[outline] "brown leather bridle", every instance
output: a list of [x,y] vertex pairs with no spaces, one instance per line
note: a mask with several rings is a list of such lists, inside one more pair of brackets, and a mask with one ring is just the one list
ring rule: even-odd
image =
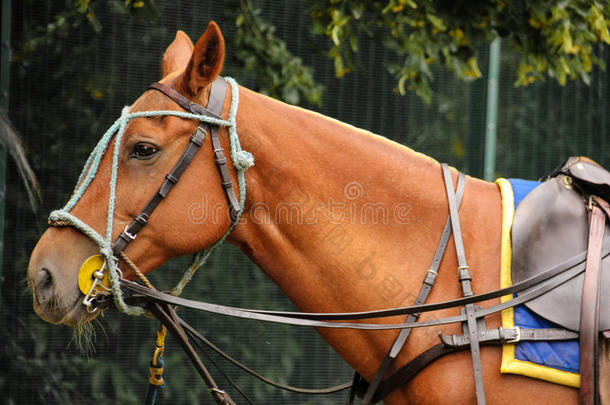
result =
[[[218,136],[218,126],[204,121],[200,121],[184,151],[171,171],[166,175],[165,179],[157,191],[140,212],[115,240],[112,249],[115,257],[119,258],[121,253],[136,237],[138,233],[148,222],[149,217],[159,204],[168,194],[191,162],[197,152],[202,146],[208,132],[209,132],[214,155],[214,160],[217,167],[221,182],[229,207],[230,220],[233,225],[238,218],[241,208],[227,166],[227,160]],[[161,92],[189,112],[194,114],[220,118],[226,94],[226,80],[219,76],[212,84],[207,108],[192,102],[169,86],[159,82],[153,84],[148,88]]]
[[[115,241],[112,248],[115,258],[119,258],[122,252],[136,237],[138,233],[148,222],[149,217],[178,181],[202,145],[209,131],[213,150],[214,159],[229,208],[231,225],[235,224],[241,211],[241,207],[234,188],[227,166],[227,160],[218,136],[218,126],[200,120],[199,123],[182,154],[157,191],[142,210],[122,232]],[[174,307],[158,303],[154,303],[148,306],[152,313],[170,332],[178,341],[202,378],[208,386],[209,391],[214,399],[219,404],[235,404],[225,391],[220,389],[190,343],[188,337],[179,322]],[[149,88],[160,92],[168,97],[190,113],[208,116],[220,119],[226,93],[226,82],[224,78],[219,77],[212,83],[207,108],[192,102],[172,88],[160,82],[152,84]]]

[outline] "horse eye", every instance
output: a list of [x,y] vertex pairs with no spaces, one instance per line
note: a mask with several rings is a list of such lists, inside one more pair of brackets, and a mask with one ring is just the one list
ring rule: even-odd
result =
[[152,158],[159,150],[157,147],[149,143],[137,143],[133,148],[130,157],[135,157],[133,158],[144,160]]

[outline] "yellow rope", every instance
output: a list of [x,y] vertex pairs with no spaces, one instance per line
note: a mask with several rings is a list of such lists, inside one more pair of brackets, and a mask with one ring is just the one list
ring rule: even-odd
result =
[[150,372],[149,383],[156,386],[160,386],[164,383],[162,374],[164,370],[163,366],[159,364],[159,358],[163,356],[164,350],[164,343],[167,330],[164,325],[160,325],[157,334],[155,345],[155,349],[149,370]]
[[[149,379],[149,384],[161,387],[164,383],[163,374],[164,368],[162,364],[160,364],[159,359],[164,355],[164,343],[167,332],[166,328],[162,323],[157,331],[154,351],[149,369],[150,374]],[[156,289],[139,268],[128,257],[122,250],[120,253],[122,259],[136,274],[147,287],[156,291]]]
[[125,262],[136,274],[140,279],[147,287],[151,289],[156,290],[156,289],[142,272],[126,255],[122,250],[120,253],[121,257]]

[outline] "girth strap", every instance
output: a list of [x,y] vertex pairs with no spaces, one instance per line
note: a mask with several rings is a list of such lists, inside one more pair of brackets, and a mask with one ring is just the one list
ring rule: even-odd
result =
[[594,405],[598,396],[598,351],[599,319],[599,294],[602,245],[604,233],[606,217],[610,212],[607,202],[597,197],[591,197],[595,204],[591,204],[588,250],[583,285],[580,319],[580,362],[579,366],[581,378],[580,393],[580,405]]
[[[415,305],[420,305],[425,302],[435,282],[442,259],[452,232],[451,218],[448,216],[438,244],[430,266],[426,273],[425,278],[415,301]],[[412,329],[409,328],[401,330],[390,349],[386,355],[369,385],[362,401],[362,405],[368,405],[373,401],[378,387],[385,373],[395,360],[404,346],[409,336]],[[465,186],[465,174],[459,173],[457,188],[455,193],[458,208],[461,203]],[[420,313],[408,314],[406,323],[414,323],[419,317]],[[352,404],[350,399],[347,404]],[[356,389],[354,384],[352,390]],[[353,399],[353,394],[349,396]]]
[[[512,344],[524,341],[557,341],[578,339],[579,335],[578,332],[574,332],[566,329],[560,328],[525,329],[519,327],[507,328],[499,327],[496,329],[488,329],[479,331],[478,336],[479,343],[506,344]],[[442,343],[448,346],[459,348],[467,348],[470,344],[470,335],[457,335],[453,334],[448,336],[444,335],[439,335]]]
[[[474,296],[471,286],[472,277],[466,259],[460,226],[458,210],[453,191],[453,184],[449,167],[443,163],[442,168],[447,194],[451,221],[458,262],[458,278],[462,286],[463,297]],[[485,396],[480,353],[478,328],[476,312],[478,308],[473,304],[467,304],[464,310],[467,320],[466,325],[469,336],[474,375],[476,396],[478,405],[483,405],[486,403]]]

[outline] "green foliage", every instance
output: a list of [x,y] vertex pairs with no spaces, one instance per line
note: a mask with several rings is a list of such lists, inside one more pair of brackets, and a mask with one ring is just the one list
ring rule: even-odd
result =
[[429,102],[431,95],[429,82],[433,79],[431,64],[442,64],[462,79],[471,80],[480,77],[477,48],[490,42],[497,37],[503,37],[522,58],[517,71],[516,86],[526,85],[547,76],[553,77],[562,85],[569,79],[580,78],[587,83],[593,64],[602,65],[601,61],[593,56],[592,46],[597,42],[610,43],[610,1],[563,0],[559,2],[550,0],[520,1],[487,0],[483,1],[407,0],[374,1],[362,0],[311,0],[315,32],[327,36],[333,42],[327,54],[334,59],[336,75],[340,77],[354,68],[357,57],[359,39],[363,35],[374,37],[395,55],[396,62],[388,64],[387,68],[397,78],[399,94],[412,90]]
[[[236,15],[235,22],[237,29],[231,48],[237,60],[245,70],[254,72],[258,86],[257,91],[291,104],[300,104],[302,98],[315,105],[321,105],[323,87],[313,79],[313,69],[304,65],[301,58],[294,56],[287,48],[285,42],[274,35],[275,27],[260,16],[261,10],[247,0],[241,0],[228,8]],[[128,14],[136,21],[151,23],[158,20],[160,12],[153,0],[109,0],[106,6],[117,14]],[[55,17],[63,22],[69,19],[76,19],[78,14],[85,17],[95,32],[100,33],[103,28],[94,8],[100,6],[101,0],[73,0],[73,6]]]
[[[116,13],[121,14],[129,13],[135,20],[146,22],[152,22],[158,20],[159,16],[159,11],[153,0],[107,0],[108,6]],[[98,33],[102,32],[102,26],[95,12],[95,0],[73,0],[73,5],[72,9],[68,8],[69,12],[75,10],[86,17],[94,31]]]
[[286,47],[286,43],[274,35],[275,27],[260,16],[261,10],[247,0],[240,0],[239,8],[235,22],[237,30],[234,40],[235,48],[235,55],[247,71],[251,70],[255,71],[257,82],[259,86],[258,91],[292,104],[299,104],[302,97],[312,104],[321,105],[322,86],[314,80],[312,69],[304,65],[301,58],[294,56]]

